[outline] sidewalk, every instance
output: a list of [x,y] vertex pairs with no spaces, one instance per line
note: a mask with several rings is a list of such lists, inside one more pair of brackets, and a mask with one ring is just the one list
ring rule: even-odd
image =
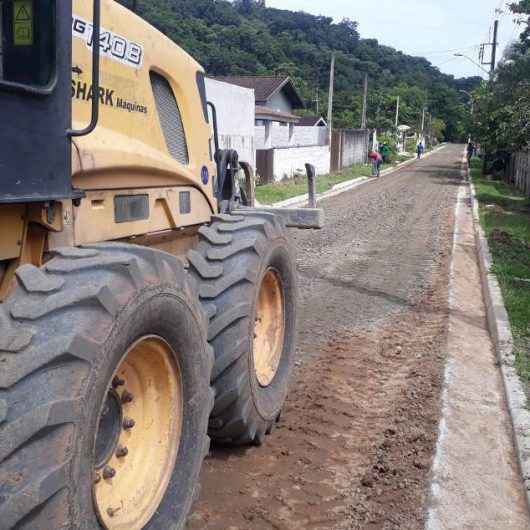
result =
[[426,526],[428,530],[524,530],[530,528],[530,523],[524,489],[514,448],[512,429],[494,346],[489,333],[479,271],[469,187],[461,186],[458,198],[453,259],[450,282],[448,354],[438,443],[434,464],[430,507]]

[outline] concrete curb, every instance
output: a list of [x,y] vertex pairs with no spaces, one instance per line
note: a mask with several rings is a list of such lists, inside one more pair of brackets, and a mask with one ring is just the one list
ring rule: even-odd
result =
[[[530,511],[530,412],[527,407],[527,399],[520,379],[516,371],[515,362],[514,343],[508,316],[499,283],[495,274],[491,272],[493,262],[487,239],[480,223],[479,214],[479,206],[474,185],[470,183],[475,233],[483,293],[487,309],[487,317],[489,329],[496,351],[505,389],[507,404],[512,422],[515,446],[518,460],[526,492],[527,503]],[[469,167],[466,171],[469,178]]]
[[[355,188],[365,183],[375,180],[375,177],[360,177],[340,183],[334,186],[329,190],[316,196],[317,201],[332,197]],[[308,194],[296,196],[270,205],[274,208],[288,208],[307,204],[308,198]],[[396,165],[395,167],[389,168],[381,172],[381,176],[385,176],[416,162],[416,157]],[[424,155],[423,158],[428,158],[428,157],[444,148],[447,144],[444,143]]]

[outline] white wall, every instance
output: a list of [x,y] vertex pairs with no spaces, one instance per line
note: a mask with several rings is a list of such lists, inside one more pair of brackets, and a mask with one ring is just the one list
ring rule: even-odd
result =
[[325,145],[327,142],[328,135],[326,127],[306,127],[293,125],[295,127],[282,126],[277,122],[271,122],[269,132],[267,136],[266,126],[256,126],[255,131],[255,144],[257,149],[266,149],[280,147],[285,147]]
[[206,89],[207,99],[216,106],[217,112],[220,147],[224,149],[235,149],[239,154],[240,161],[248,162],[255,168],[255,99],[254,90],[249,89],[207,78],[206,83]]
[[309,163],[314,165],[316,169],[317,175],[326,174],[330,172],[330,149],[328,145],[324,146],[281,148],[274,150],[274,177],[275,181],[280,181],[286,178],[291,178],[298,173],[306,174],[305,164]]

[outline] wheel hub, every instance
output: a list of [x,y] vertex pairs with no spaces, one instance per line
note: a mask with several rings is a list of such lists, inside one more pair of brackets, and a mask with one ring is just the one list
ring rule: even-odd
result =
[[112,457],[118,445],[122,429],[123,417],[123,410],[120,397],[116,391],[112,388],[108,393],[100,418],[96,440],[95,453],[95,466],[96,470],[102,469],[109,461]]
[[279,273],[271,267],[266,273],[262,281],[258,297],[254,330],[253,354],[255,371],[258,382],[263,387],[269,386],[274,379],[279,368],[283,352],[285,332],[285,305],[283,285]]
[[171,477],[179,448],[183,414],[183,405],[181,372],[171,348],[163,339],[156,337],[145,337],[134,344],[124,356],[109,387],[106,400],[101,410],[94,446],[94,473],[93,494],[96,511],[101,524],[106,530],[142,530],[153,516],[163,499]]

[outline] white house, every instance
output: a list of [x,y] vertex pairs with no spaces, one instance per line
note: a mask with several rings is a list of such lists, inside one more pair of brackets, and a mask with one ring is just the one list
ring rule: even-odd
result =
[[[218,119],[222,148],[230,147],[237,149],[241,153],[240,160],[251,159],[245,150],[250,144],[250,126],[253,130],[254,157],[251,163],[263,182],[284,179],[305,171],[305,163],[314,164],[318,174],[328,173],[330,169],[330,151],[326,121],[319,117],[302,118],[293,113],[297,110],[305,108],[305,103],[289,76],[226,76],[207,79],[207,97],[218,107]],[[253,95],[253,103],[250,109],[249,90]]]

